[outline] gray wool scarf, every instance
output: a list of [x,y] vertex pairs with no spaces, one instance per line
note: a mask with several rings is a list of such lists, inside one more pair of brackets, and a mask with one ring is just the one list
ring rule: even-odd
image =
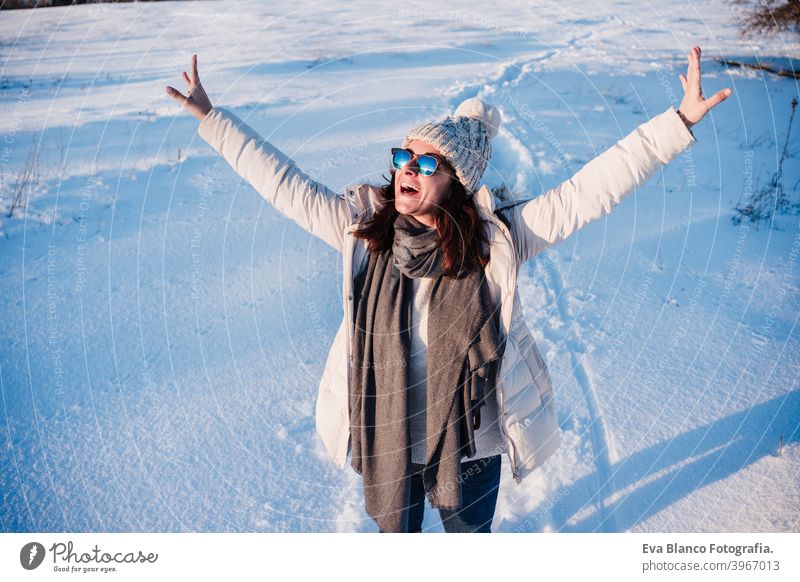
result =
[[399,214],[395,222],[394,244],[390,251],[370,254],[367,268],[356,279],[355,327],[351,362],[350,419],[353,469],[363,476],[366,511],[384,532],[407,532],[410,500],[411,449],[407,399],[409,382],[411,305],[413,294],[411,277],[436,277],[431,290],[428,320],[428,354],[426,461],[423,476],[426,495],[432,507],[454,509],[462,507],[460,465],[462,457],[476,455],[473,414],[484,404],[484,395],[494,387],[497,368],[504,346],[500,341],[498,310],[494,309],[482,269],[453,278],[444,275],[442,250],[438,232],[409,215]]

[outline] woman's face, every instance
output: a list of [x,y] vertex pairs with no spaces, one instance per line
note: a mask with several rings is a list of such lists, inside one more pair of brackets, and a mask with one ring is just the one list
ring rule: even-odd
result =
[[[430,227],[435,227],[434,218],[441,208],[442,203],[446,200],[450,188],[451,174],[449,169],[445,167],[444,159],[438,150],[428,143],[418,140],[412,140],[406,148],[417,154],[431,154],[439,157],[440,161],[433,175],[427,176],[419,174],[416,158],[395,172],[395,205],[398,212],[411,215],[424,224]],[[406,192],[402,187],[406,184],[416,188],[417,192]]]

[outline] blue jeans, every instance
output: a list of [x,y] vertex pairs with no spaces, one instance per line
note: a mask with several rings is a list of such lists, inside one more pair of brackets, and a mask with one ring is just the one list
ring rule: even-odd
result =
[[[501,465],[501,454],[488,457],[462,461],[461,466],[462,507],[458,510],[438,509],[446,533],[489,533],[495,510],[500,481]],[[411,505],[409,511],[409,532],[421,532],[425,506],[425,495],[422,474],[425,465],[412,463],[411,488]]]

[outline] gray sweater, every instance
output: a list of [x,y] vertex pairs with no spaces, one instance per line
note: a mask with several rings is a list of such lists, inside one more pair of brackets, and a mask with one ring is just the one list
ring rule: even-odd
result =
[[[428,337],[427,322],[430,287],[434,278],[413,278],[414,297],[412,305],[411,362],[409,372],[409,393],[408,401],[413,463],[424,464],[425,460],[426,411],[427,397],[426,387],[427,383],[427,353]],[[493,394],[486,398],[486,404],[480,408],[481,417],[480,426],[475,432],[476,447],[477,451],[475,457],[462,459],[463,462],[499,454],[505,451],[506,444],[498,426],[498,407],[496,399]]]

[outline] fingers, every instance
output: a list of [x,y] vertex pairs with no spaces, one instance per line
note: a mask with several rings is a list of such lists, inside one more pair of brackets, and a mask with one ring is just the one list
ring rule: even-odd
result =
[[688,84],[687,80],[685,75],[681,74],[680,73],[679,77],[684,93],[687,92]]
[[727,98],[732,92],[730,88],[726,88],[719,91],[713,95],[704,102],[708,110],[709,110]]
[[696,56],[695,50],[696,52],[697,47],[692,47],[689,53],[687,58],[688,62],[687,69],[687,78],[688,86],[694,89],[694,88],[698,82],[697,74],[696,61],[695,62]]
[[182,74],[184,79],[189,87],[193,86],[192,85],[192,83],[189,77],[185,71]]
[[186,102],[187,97],[185,96],[176,89],[170,86],[166,86],[166,93],[178,101],[182,104]]
[[697,83],[698,89],[701,85],[701,68],[700,64],[701,54],[701,50],[699,46],[696,47],[695,64]]
[[700,74],[700,46],[696,46],[692,48],[691,59],[691,66],[693,77],[693,81],[695,86],[699,89],[701,83]]
[[192,65],[191,69],[192,75],[192,80],[195,84],[199,83],[199,76],[197,68],[197,56],[195,53],[192,57]]

